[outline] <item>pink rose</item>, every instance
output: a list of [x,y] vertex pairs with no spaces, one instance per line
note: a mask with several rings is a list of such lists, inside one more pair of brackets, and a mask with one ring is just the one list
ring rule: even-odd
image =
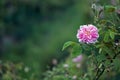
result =
[[88,43],[95,43],[97,40],[99,36],[98,31],[98,30],[94,25],[90,24],[88,25],[84,25],[80,26],[80,29],[78,30],[77,37],[79,40],[79,42],[90,44]]
[[79,62],[81,62],[83,58],[83,57],[84,56],[80,55],[74,58],[73,59],[72,61],[76,63]]

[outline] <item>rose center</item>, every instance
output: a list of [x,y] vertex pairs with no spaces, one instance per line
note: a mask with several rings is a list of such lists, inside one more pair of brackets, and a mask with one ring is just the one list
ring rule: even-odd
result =
[[90,35],[90,31],[86,31],[85,33],[88,37]]

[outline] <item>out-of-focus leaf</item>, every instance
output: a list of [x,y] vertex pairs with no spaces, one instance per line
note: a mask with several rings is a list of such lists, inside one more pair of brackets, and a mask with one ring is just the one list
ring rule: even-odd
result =
[[102,48],[99,48],[99,53],[103,52],[102,51]]
[[114,51],[110,48],[107,46],[103,46],[103,48],[102,48],[104,52],[110,54],[108,55],[112,56],[114,55]]
[[76,43],[72,41],[70,41],[66,42],[63,46],[62,51],[66,49],[67,47],[75,45]]
[[3,75],[3,80],[12,80],[12,78],[10,74],[10,72],[8,72],[8,73]]
[[105,55],[103,54],[101,54],[96,57],[97,61],[101,62],[102,61],[106,59]]
[[114,39],[115,35],[115,32],[114,32],[110,30],[109,31],[109,32],[111,39]]
[[52,80],[68,80],[65,76],[61,75],[62,76],[56,75],[58,76],[54,76]]
[[107,32],[105,32],[104,39],[102,39],[106,42],[110,41],[109,40],[109,33]]
[[105,6],[104,7],[105,11],[109,13],[111,12],[115,12],[116,9],[117,8],[111,5],[107,5]]
[[102,47],[104,45],[102,44],[96,44],[95,47],[98,48]]
[[117,57],[116,59],[113,60],[113,64],[115,69],[118,70],[120,67],[119,61],[120,61]]
[[101,19],[100,24],[106,24],[108,22],[106,20],[102,20]]
[[91,50],[90,46],[87,45],[89,44],[82,44],[82,48],[87,51],[90,51]]
[[80,45],[78,44],[74,46],[73,45],[72,54],[74,57],[75,57],[82,53],[82,49]]

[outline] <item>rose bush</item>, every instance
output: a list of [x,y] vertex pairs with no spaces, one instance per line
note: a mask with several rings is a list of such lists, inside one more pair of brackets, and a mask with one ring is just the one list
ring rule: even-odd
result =
[[[94,25],[84,25],[80,26],[80,28],[77,33],[77,38],[79,41],[77,42],[69,41],[65,43],[62,50],[64,50],[67,48],[69,48],[70,55],[67,59],[66,62],[62,63],[56,67],[51,71],[47,71],[46,74],[48,77],[45,78],[45,80],[119,80],[118,77],[120,74],[120,66],[119,62],[120,58],[120,15],[119,10],[120,12],[120,5],[119,7],[120,2],[118,0],[117,3],[114,5],[106,5],[102,6],[99,4],[98,6],[98,3],[94,3],[92,6],[92,13],[94,20],[92,24]],[[64,64],[68,66],[67,67],[63,67]],[[81,64],[81,59],[82,61],[82,63]],[[83,55],[85,56],[80,56]],[[82,60],[83,59],[84,57],[84,60]]]

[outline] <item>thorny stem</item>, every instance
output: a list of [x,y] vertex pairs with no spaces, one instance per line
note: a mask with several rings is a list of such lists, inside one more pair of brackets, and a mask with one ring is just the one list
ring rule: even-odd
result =
[[99,80],[100,76],[104,73],[105,67],[103,63],[100,63],[97,69],[97,72],[95,77],[94,80]]
[[98,70],[99,72],[100,70],[100,74],[98,71],[97,74],[97,75],[94,80],[99,80],[100,76],[104,73],[105,69],[104,65],[103,68]]
[[[99,80],[99,79],[102,75],[104,72],[106,68],[105,69],[104,63],[103,65],[101,62],[99,66],[95,77],[94,80]],[[118,53],[114,55],[112,59],[115,59],[120,53],[119,51]]]
[[118,53],[114,55],[113,59],[115,59],[120,53],[119,51]]

